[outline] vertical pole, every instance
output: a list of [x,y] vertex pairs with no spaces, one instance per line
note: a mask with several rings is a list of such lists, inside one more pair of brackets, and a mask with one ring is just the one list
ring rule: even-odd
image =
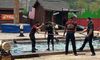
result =
[[14,5],[15,3],[14,10],[14,15],[15,19],[14,17],[14,23],[19,23],[19,0],[14,0]]
[[52,22],[54,22],[53,10],[52,13]]
[[53,30],[55,33],[54,21],[54,14],[53,16],[54,11],[52,11],[52,15],[51,19],[52,19]]
[[67,11],[66,14],[66,23],[68,20],[68,15],[69,11]]
[[62,24],[61,24],[63,27],[63,7],[62,10],[61,16],[62,22]]

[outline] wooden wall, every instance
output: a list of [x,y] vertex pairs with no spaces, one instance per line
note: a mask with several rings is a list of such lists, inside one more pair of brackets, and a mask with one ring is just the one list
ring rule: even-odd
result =
[[[99,30],[100,32],[100,18],[94,18],[92,19],[94,24],[94,28],[95,30]],[[87,20],[83,18],[79,19],[77,21],[78,24],[86,27],[87,25]]]

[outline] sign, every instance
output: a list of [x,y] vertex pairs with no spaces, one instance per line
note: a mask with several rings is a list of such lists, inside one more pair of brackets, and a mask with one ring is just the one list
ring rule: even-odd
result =
[[14,20],[14,15],[12,14],[0,14],[0,20]]
[[35,8],[32,8],[32,11],[29,11],[29,17],[30,19],[34,19],[35,17]]
[[59,12],[55,12],[55,13],[52,14],[55,15],[59,14]]

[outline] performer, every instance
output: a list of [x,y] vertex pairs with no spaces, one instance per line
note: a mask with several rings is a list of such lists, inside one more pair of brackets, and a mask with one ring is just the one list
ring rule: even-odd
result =
[[47,39],[47,43],[48,47],[47,50],[50,50],[50,40],[52,45],[52,50],[54,50],[54,35],[53,30],[53,26],[52,22],[48,21],[50,22],[46,23],[46,27],[45,31],[46,29],[45,34],[47,33],[48,35]]
[[[36,52],[37,49],[35,48],[35,45],[36,45],[36,39],[35,39],[35,34],[39,28],[40,29],[45,24],[43,23],[41,25],[39,24],[39,22],[37,22],[32,26],[32,29],[31,29],[29,36],[30,36],[30,38],[32,42],[32,52]],[[39,25],[40,25],[40,26]]]
[[68,54],[68,49],[70,39],[72,44],[72,45],[75,57],[76,55],[77,57],[76,46],[75,39],[74,32],[75,34],[77,24],[74,22],[74,17],[71,17],[71,20],[68,20],[65,26],[64,32],[64,36],[67,31],[66,38],[66,43],[65,50],[65,54]]
[[83,50],[87,42],[89,42],[90,49],[92,53],[91,57],[92,56],[94,56],[95,55],[94,48],[92,44],[92,40],[94,35],[93,30],[94,32],[94,25],[91,18],[89,16],[87,20],[88,22],[87,29],[85,29],[82,33],[86,31],[87,31],[87,37],[86,35],[83,45],[79,48],[81,49],[77,49],[80,51],[84,51]]

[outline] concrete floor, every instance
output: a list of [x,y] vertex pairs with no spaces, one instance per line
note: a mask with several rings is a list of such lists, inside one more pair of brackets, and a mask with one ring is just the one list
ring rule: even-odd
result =
[[78,52],[78,56],[74,56],[72,53],[67,55],[64,54],[52,55],[43,56],[30,58],[20,59],[14,59],[17,60],[100,60],[100,51],[96,51],[96,55],[95,56],[91,56],[91,52]]

